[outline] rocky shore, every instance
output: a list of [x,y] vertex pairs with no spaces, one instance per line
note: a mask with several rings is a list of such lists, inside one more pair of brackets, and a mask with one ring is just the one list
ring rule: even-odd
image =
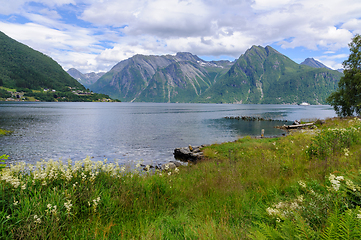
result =
[[194,146],[196,147],[194,147],[190,145],[188,147],[178,148],[175,149],[173,154],[174,154],[175,159],[177,159],[183,161],[189,161],[193,162],[198,160],[203,159],[203,153],[201,149],[202,148],[208,145]]
[[171,161],[167,163],[155,165],[156,166],[150,165],[146,165],[142,164],[139,166],[143,167],[143,170],[148,171],[151,169],[157,169],[162,171],[166,171],[174,169],[182,165],[180,161],[185,162],[190,162],[194,163],[199,160],[203,159],[203,153],[201,149],[202,148],[209,145],[193,146],[190,145],[187,147],[178,148],[174,149],[174,158],[179,161],[175,161]]

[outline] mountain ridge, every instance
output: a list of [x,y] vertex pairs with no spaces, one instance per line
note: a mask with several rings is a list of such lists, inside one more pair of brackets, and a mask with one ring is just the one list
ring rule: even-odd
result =
[[[108,72],[101,77],[97,82],[90,86],[93,91],[100,92],[106,92],[111,96],[126,101],[139,101],[138,97],[143,101],[147,101],[145,96],[152,96],[162,102],[178,102],[171,100],[167,90],[167,94],[163,95],[160,100],[159,95],[161,92],[154,91],[154,86],[159,86],[166,83],[168,87],[162,86],[162,88],[171,91],[172,86],[178,85],[170,80],[162,71],[167,67],[171,71],[177,71],[180,75],[176,77],[176,82],[179,83],[183,82],[183,87],[192,85],[194,90],[190,96],[184,98],[184,101],[189,102],[197,95],[199,89],[195,85],[200,86],[198,80],[189,77],[190,75],[208,82],[204,77],[206,75],[214,80],[217,76],[217,73],[223,72],[227,70],[227,64],[232,64],[228,61],[216,61],[208,62],[201,59],[197,56],[186,52],[180,52],[175,55],[164,55],[160,56],[150,55],[148,56],[139,54],[118,63]],[[178,95],[176,90],[172,96]],[[151,81],[153,87],[148,87]],[[170,67],[173,63],[173,69]],[[160,79],[152,79],[154,78],[162,78]]]
[[315,68],[324,68],[332,70],[332,69],[328,67],[319,61],[318,61],[313,58],[307,58],[301,63],[299,64],[304,65],[305,65]]
[[78,70],[74,68],[70,68],[67,72],[69,75],[75,79],[85,87],[87,88],[94,83],[102,76],[107,72],[102,72],[94,73],[96,72],[84,73],[84,74],[82,73]]
[[197,56],[190,53],[182,52],[172,55],[154,56],[138,55],[120,62],[90,87],[94,91],[104,92],[123,101],[158,102],[193,102],[216,103],[272,103],[295,104],[307,101],[313,104],[325,104],[326,95],[337,89],[337,83],[342,75],[336,71],[324,68],[318,68],[296,63],[270,46],[253,46],[233,62],[225,61],[205,61]]
[[308,102],[312,104],[324,104],[328,95],[337,88],[337,83],[342,75],[336,71],[321,68],[317,69],[307,66],[298,64],[276,50],[269,46],[264,48],[260,46],[253,46],[241,56],[222,79],[216,83],[204,94],[199,98],[194,101],[197,102],[234,103],[256,103],[297,104],[304,102]]

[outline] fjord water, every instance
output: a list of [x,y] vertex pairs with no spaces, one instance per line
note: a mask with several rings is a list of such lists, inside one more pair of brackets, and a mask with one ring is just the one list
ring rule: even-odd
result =
[[95,160],[102,160],[106,157],[109,162],[129,163],[143,160],[145,164],[154,164],[163,163],[173,159],[173,150],[177,147],[193,146],[231,141],[243,136],[255,136],[261,134],[261,129],[265,129],[265,136],[274,136],[281,135],[283,131],[273,127],[277,125],[281,125],[285,122],[273,121],[246,121],[224,118],[228,116],[251,116],[284,120],[289,120],[288,124],[297,119],[323,119],[336,116],[334,110],[329,106],[264,105],[216,104],[182,104],[160,103],[43,103],[21,102],[0,102],[0,128],[13,131],[13,133],[7,136],[0,137],[0,154],[10,154],[10,162],[22,161],[33,163],[42,159],[47,160],[52,159],[56,160],[60,158],[64,160],[70,158],[75,161],[90,156]]

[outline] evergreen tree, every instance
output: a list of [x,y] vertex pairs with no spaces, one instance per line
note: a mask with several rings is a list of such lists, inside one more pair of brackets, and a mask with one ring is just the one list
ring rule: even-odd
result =
[[344,117],[348,116],[359,115],[361,114],[361,35],[358,34],[357,33],[349,44],[350,52],[349,58],[343,62],[344,70],[344,76],[340,80],[338,85],[338,89],[334,92],[328,97],[327,102],[332,106],[333,106],[338,116]]

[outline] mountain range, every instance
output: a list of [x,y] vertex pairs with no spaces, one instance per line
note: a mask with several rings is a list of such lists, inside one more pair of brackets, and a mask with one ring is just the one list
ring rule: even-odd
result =
[[[73,99],[79,101],[88,96],[89,100],[96,100],[98,96],[86,91],[81,82],[95,92],[106,94],[123,101],[136,102],[182,102],[219,103],[244,103],[255,104],[270,103],[293,104],[308,102],[312,104],[324,104],[326,99],[336,88],[342,73],[325,68],[325,66],[313,59],[307,59],[302,64],[298,64],[269,46],[253,46],[233,62],[227,61],[206,61],[191,53],[181,52],[174,55],[153,56],[137,55],[118,63],[107,73],[97,73],[83,74],[73,68],[66,73],[59,64],[49,57],[31,48],[12,39],[0,32],[0,88],[15,89],[21,89],[30,97],[60,101]],[[46,93],[44,89],[54,89],[57,93],[50,94]]]
[[106,92],[112,97],[125,101],[162,102],[191,102],[203,92],[215,83],[233,64],[228,61],[215,61],[207,62],[192,54],[180,52],[175,55],[154,56],[136,55],[115,65],[112,69],[101,77],[97,82],[90,86],[90,89],[96,92]]
[[97,73],[93,72],[84,74],[74,68],[71,68],[66,72],[75,79],[85,87],[87,88],[94,83],[101,77],[105,74],[105,72],[101,72]]
[[127,102],[187,102],[212,103],[285,104],[298,104],[302,102],[308,102],[312,104],[325,104],[325,99],[337,88],[337,84],[343,73],[328,68],[313,58],[306,59],[303,63],[298,64],[269,46],[264,47],[258,46],[253,46],[242,55],[235,62],[225,61],[205,61],[197,56],[190,53],[182,52],[172,55],[155,56],[137,55],[118,63],[108,72],[103,75],[93,84],[88,87],[95,92],[99,92]]

